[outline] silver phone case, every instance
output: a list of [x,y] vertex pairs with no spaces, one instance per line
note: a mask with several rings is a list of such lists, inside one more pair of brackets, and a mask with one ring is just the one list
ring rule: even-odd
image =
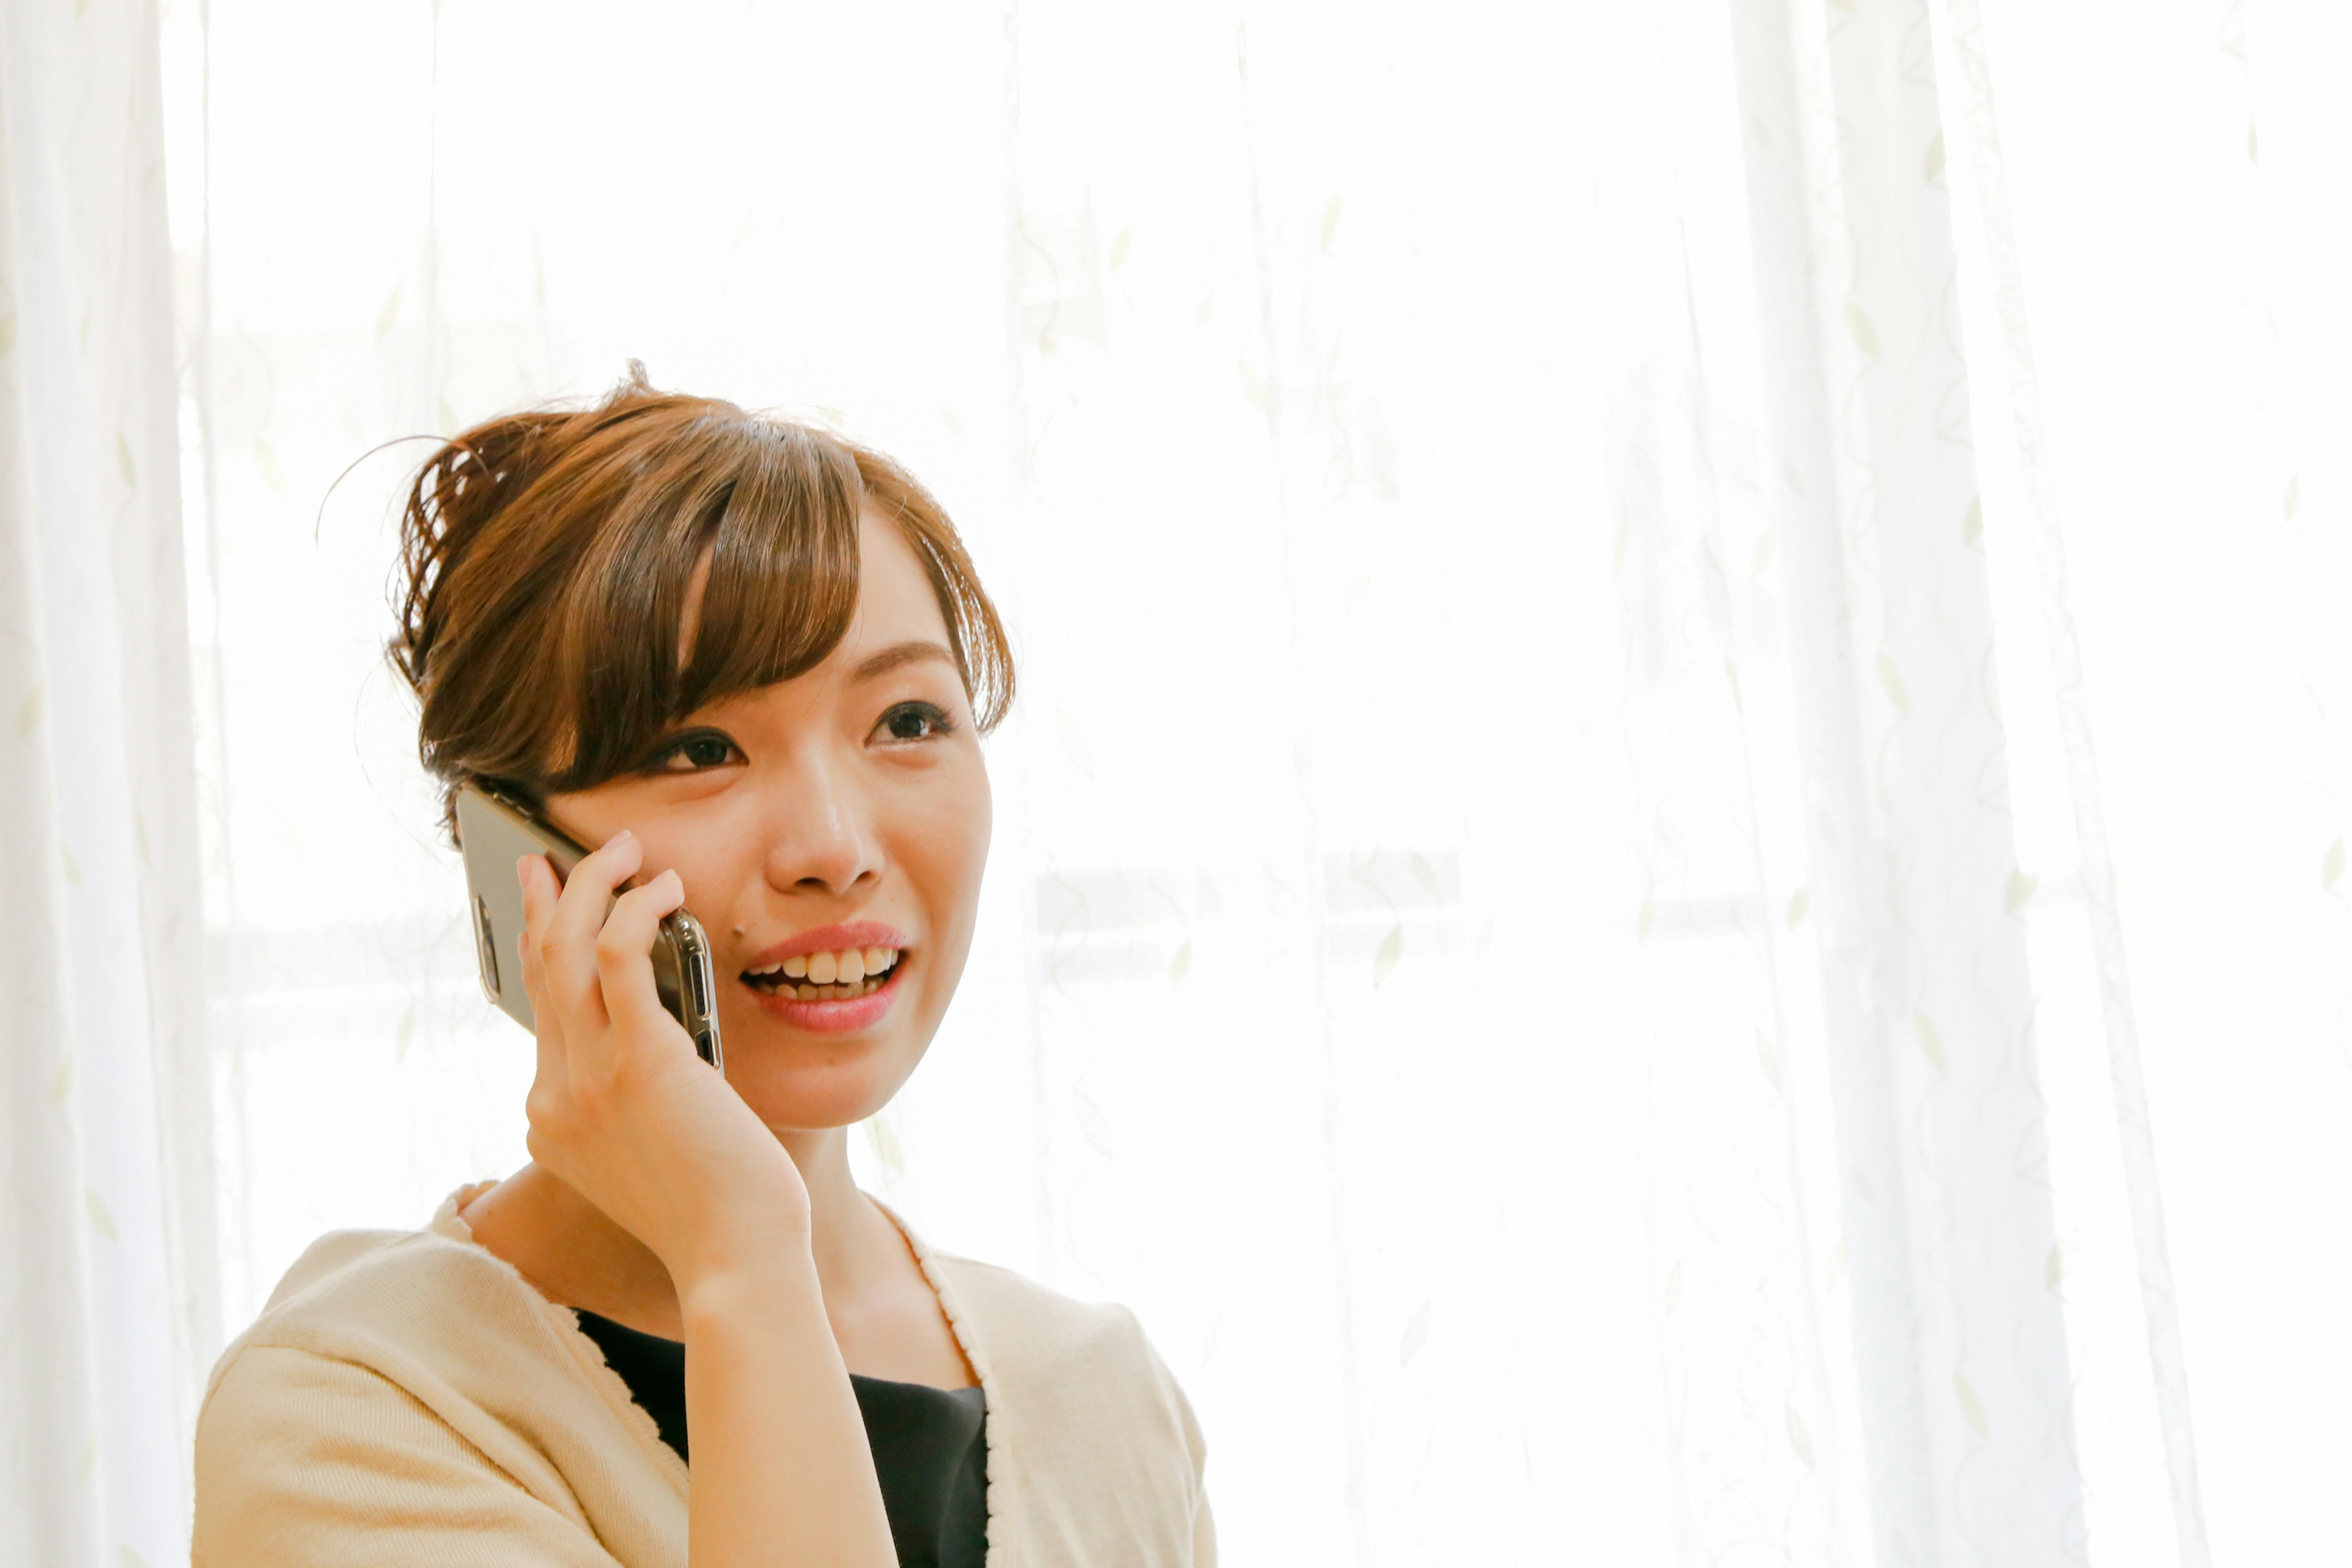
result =
[[[510,801],[471,785],[460,787],[456,801],[457,827],[467,882],[469,910],[482,987],[489,1000],[516,1022],[535,1032],[534,1014],[522,977],[520,938],[525,925],[521,889],[515,864],[524,854],[545,854],[562,880],[587,852],[582,846]],[[664,1006],[680,1022],[704,1061],[723,1071],[715,980],[708,938],[700,923],[682,908],[663,919],[650,955],[657,993]]]

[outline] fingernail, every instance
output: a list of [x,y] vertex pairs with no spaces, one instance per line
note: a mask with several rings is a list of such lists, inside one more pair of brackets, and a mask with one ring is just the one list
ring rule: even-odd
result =
[[631,839],[635,837],[630,830],[624,828],[613,835],[611,842],[614,844],[620,844]]

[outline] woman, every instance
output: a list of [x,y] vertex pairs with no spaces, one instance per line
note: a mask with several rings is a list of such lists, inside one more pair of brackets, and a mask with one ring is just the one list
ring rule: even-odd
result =
[[[933,1252],[851,1181],[845,1130],[886,1105],[920,1060],[953,994],[971,940],[992,809],[979,742],[1011,697],[1005,635],[946,516],[902,469],[832,437],[709,400],[657,394],[634,376],[593,408],[530,412],[478,426],[425,464],[404,513],[405,582],[393,657],[421,699],[421,756],[448,793],[471,781],[519,796],[593,851],[560,885],[543,858],[524,860],[524,977],[538,1021],[525,1168],[458,1192],[421,1233],[336,1233],[313,1245],[215,1371],[197,1433],[195,1561],[211,1564],[1211,1564],[1214,1552],[1198,1430],[1185,1400],[1124,1309],[1077,1304],[1006,1271]],[[659,920],[685,903],[708,929],[719,983],[725,1077],[708,1068],[656,998],[648,955]]]

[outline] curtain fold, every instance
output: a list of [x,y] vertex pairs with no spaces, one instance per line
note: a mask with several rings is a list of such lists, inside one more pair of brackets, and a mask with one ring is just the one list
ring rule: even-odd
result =
[[2170,1259],[2137,1020],[2076,621],[2070,605],[2065,543],[2045,457],[2044,418],[1981,8],[1977,0],[1936,0],[1937,36],[1952,83],[1953,171],[1976,201],[1984,279],[1979,290],[1997,325],[2001,358],[1986,371],[2003,375],[2013,446],[2021,476],[2019,511],[2034,552],[2055,701],[2059,710],[2075,849],[2092,938],[2137,1272],[2179,1568],[2205,1568],[2210,1563],[2184,1345]]
[[[1764,1544],[1805,1562],[2067,1563],[2084,1552],[2066,1342],[2021,908],[2029,886],[2015,852],[1945,163],[1942,107],[1925,5],[1843,5],[1802,0],[1728,6],[1740,236],[1696,230],[1690,168],[1664,200],[1680,207],[1648,349],[1616,395],[1622,579],[1637,652],[1627,671],[1644,859],[1653,867],[1645,944],[1708,947],[1727,998],[1692,1026],[1755,1039],[1759,1126],[1780,1122],[1784,1158],[1759,1142],[1754,1173],[1805,1277],[1790,1281],[1764,1257],[1692,1300],[1692,1269],[1720,1269],[1727,1172],[1673,1180],[1696,1220],[1672,1232],[1665,1267],[1677,1292],[1669,1354],[1694,1388],[1739,1389],[1742,1403],[1698,1402],[1676,1436],[1695,1556]],[[1762,1290],[1774,1306],[1772,1362],[1734,1352]],[[1707,733],[1729,790],[1693,783],[1694,740]],[[1659,959],[1650,1005],[1697,958]]]
[[200,1379],[218,1344],[206,1054],[204,1047],[188,667],[181,551],[170,253],[166,236],[156,17],[147,6],[79,8],[13,2],[0,8],[0,879],[10,893],[0,924],[0,1036],[9,1201],[0,1218],[0,1326],[10,1410],[0,1436],[0,1558],[61,1564],[165,1563],[184,1552],[186,1450]]
[[1737,16],[1765,373],[1778,391],[1764,468],[1780,527],[1806,796],[1862,1424],[1877,1562],[2064,1563],[2084,1552],[2063,1311],[2049,1272],[2056,1247],[2000,711],[1948,195],[1943,106],[1925,4],[1738,7]]

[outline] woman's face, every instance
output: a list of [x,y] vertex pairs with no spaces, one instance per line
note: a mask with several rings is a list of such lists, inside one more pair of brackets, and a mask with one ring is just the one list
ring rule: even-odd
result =
[[592,847],[625,826],[644,843],[643,881],[674,868],[711,942],[728,1079],[765,1123],[780,1131],[843,1127],[887,1104],[920,1060],[952,995],[969,949],[991,826],[991,798],[972,714],[929,579],[898,527],[869,515],[862,521],[859,600],[847,636],[820,666],[795,679],[715,701],[679,721],[650,770],[547,799],[551,820]]

